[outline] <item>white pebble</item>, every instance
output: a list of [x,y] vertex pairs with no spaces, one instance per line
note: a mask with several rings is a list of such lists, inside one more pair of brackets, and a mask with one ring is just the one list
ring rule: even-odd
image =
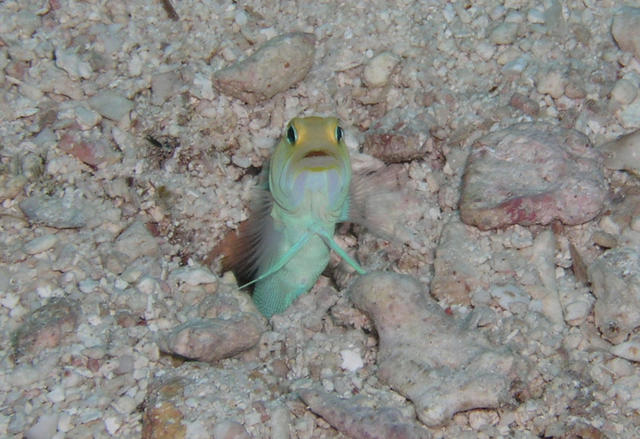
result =
[[108,433],[113,436],[116,434],[121,425],[121,420],[113,416],[109,416],[111,417],[106,417],[104,420],[105,427]]
[[391,52],[382,52],[370,60],[364,68],[363,79],[366,85],[372,88],[381,87],[387,84],[391,73],[399,61],[399,57]]
[[638,93],[638,89],[632,82],[627,79],[622,78],[618,80],[613,88],[611,92],[611,98],[616,101],[622,104],[629,104],[634,101]]
[[344,349],[340,353],[342,360],[341,368],[349,371],[354,372],[362,368],[364,364],[358,349],[352,350]]
[[64,389],[62,385],[57,385],[51,391],[47,393],[47,398],[53,403],[58,403],[64,401],[65,397],[65,393]]
[[96,112],[90,109],[83,105],[81,105],[75,108],[75,118],[80,128],[84,130],[88,130],[96,126],[101,120],[101,116]]
[[630,227],[633,231],[640,232],[640,215],[637,215],[633,217],[630,222]]

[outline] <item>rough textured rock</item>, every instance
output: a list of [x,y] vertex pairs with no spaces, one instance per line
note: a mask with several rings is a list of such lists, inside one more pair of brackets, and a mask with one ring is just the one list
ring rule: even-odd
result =
[[431,292],[438,300],[442,300],[452,304],[470,304],[470,298],[474,291],[489,286],[482,278],[479,265],[488,258],[487,252],[480,246],[478,237],[473,236],[473,231],[459,220],[457,216],[450,219],[442,231],[434,263],[434,275],[431,285]]
[[362,406],[355,401],[342,399],[326,392],[314,389],[307,389],[299,392],[300,398],[308,405],[310,410],[323,418],[336,429],[349,437],[356,439],[426,439],[431,437],[430,433],[425,429],[404,418],[398,409],[390,408],[380,408],[376,409]]
[[366,133],[362,151],[388,163],[403,162],[427,157],[433,162],[443,162],[442,152],[436,148],[429,132],[434,123],[426,113],[408,116],[406,109],[397,108],[389,112],[381,119],[374,124]]
[[606,156],[604,164],[608,169],[625,170],[640,176],[640,131],[636,131],[620,137],[613,141],[607,143],[601,146],[600,150],[604,152]]
[[581,224],[595,217],[601,210],[607,194],[607,186],[600,168],[602,160],[599,151],[592,148],[589,139],[579,132],[543,123],[523,123],[489,134],[475,143],[466,165],[459,208],[462,221],[484,230],[516,224],[524,225],[547,224],[557,219],[568,225]]
[[180,409],[175,405],[174,400],[181,398],[184,392],[185,381],[178,379],[166,379],[155,382],[149,389],[145,403],[145,410],[142,420],[142,439],[180,439],[186,437],[186,426],[182,423],[184,416]]
[[624,5],[614,17],[611,28],[612,35],[618,45],[622,50],[633,53],[636,58],[640,60],[640,8],[636,8]]
[[428,426],[434,427],[446,423],[455,413],[475,408],[494,408],[510,400],[515,381],[522,377],[525,366],[517,357],[506,348],[492,346],[481,334],[465,328],[450,317],[428,296],[423,286],[410,277],[391,273],[374,272],[359,278],[351,289],[351,298],[357,306],[371,317],[379,335],[378,372],[380,378],[415,404],[418,418]]
[[213,83],[216,88],[223,93],[238,98],[251,105],[257,102],[269,99],[278,93],[286,90],[303,79],[309,71],[313,63],[315,51],[315,38],[314,34],[294,32],[282,35],[269,40],[252,55],[246,59],[221,70],[215,73]]
[[640,326],[640,255],[637,248],[624,247],[609,250],[595,260],[589,267],[588,272],[592,287],[592,291],[597,299],[594,309],[596,325],[602,333],[603,337],[615,344],[623,342],[634,329]]
[[36,353],[44,349],[56,347],[60,344],[61,340],[73,333],[78,324],[79,308],[79,304],[75,301],[62,298],[53,298],[46,304],[32,312],[15,332],[12,338],[15,358],[18,358],[27,353]]

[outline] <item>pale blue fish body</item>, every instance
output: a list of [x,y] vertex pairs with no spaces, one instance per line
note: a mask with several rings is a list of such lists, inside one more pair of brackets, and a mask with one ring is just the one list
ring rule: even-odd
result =
[[293,119],[288,125],[282,140],[277,145],[270,162],[267,198],[253,226],[254,254],[250,255],[255,271],[253,299],[261,313],[268,318],[287,309],[296,298],[311,289],[328,263],[331,248],[361,272],[365,273],[333,240],[336,224],[347,219],[349,207],[349,189],[351,181],[351,166],[343,132],[336,118],[307,117]]

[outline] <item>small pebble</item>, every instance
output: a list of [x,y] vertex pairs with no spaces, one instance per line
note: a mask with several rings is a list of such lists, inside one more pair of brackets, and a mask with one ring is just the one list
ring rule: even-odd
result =
[[117,122],[127,116],[132,109],[134,105],[132,101],[111,90],[105,90],[87,100],[90,107],[104,117]]
[[624,105],[627,105],[634,101],[638,93],[638,88],[630,81],[626,79],[622,78],[617,81],[614,87],[611,92],[611,98],[616,101]]
[[390,75],[398,63],[399,61],[399,57],[391,52],[382,52],[370,60],[366,65],[363,72],[363,79],[366,85],[371,88],[383,87],[388,82]]
[[625,359],[636,362],[640,362],[640,340],[632,340],[630,341],[621,343],[612,347],[610,351],[612,354]]
[[33,239],[28,242],[24,245],[23,249],[28,255],[33,255],[44,252],[50,249],[57,243],[58,239],[56,235],[52,234],[48,234]]
[[564,93],[565,88],[567,84],[567,79],[561,72],[553,70],[542,74],[538,77],[537,86],[537,91],[542,94],[547,94],[556,99],[560,98]]
[[69,76],[72,80],[76,80],[80,78],[87,79],[92,76],[93,70],[91,66],[88,62],[81,59],[78,54],[71,50],[58,49],[55,51],[56,61],[56,65],[60,68],[66,71]]
[[490,41],[495,44],[503,45],[512,44],[515,40],[517,35],[518,27],[517,23],[504,22],[495,27],[491,32],[489,36]]

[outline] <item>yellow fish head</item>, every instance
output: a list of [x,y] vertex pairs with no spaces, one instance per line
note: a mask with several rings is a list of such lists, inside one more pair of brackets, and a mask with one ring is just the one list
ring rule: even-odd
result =
[[328,210],[338,210],[342,208],[348,194],[351,175],[351,168],[348,151],[344,141],[344,132],[336,118],[306,117],[292,119],[287,126],[283,137],[277,145],[271,160],[269,174],[270,189],[275,201],[286,210],[293,211],[304,205],[304,201],[323,200]]

